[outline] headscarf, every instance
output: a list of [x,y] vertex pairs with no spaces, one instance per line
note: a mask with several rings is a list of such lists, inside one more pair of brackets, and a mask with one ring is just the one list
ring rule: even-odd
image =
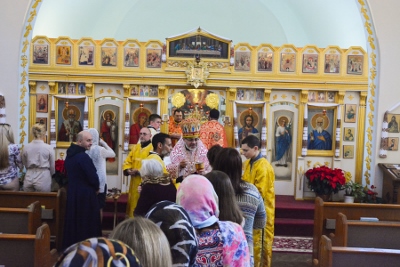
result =
[[75,244],[66,249],[60,257],[54,266],[71,267],[91,266],[118,267],[126,266],[135,267],[140,267],[141,265],[135,255],[134,251],[128,246],[121,241],[102,238],[91,238]]
[[96,128],[91,128],[87,130],[92,136],[92,145],[90,149],[85,152],[90,156],[93,161],[97,161],[101,159],[99,144],[99,134]]
[[172,266],[191,266],[195,263],[198,246],[195,230],[187,213],[181,206],[169,201],[161,201],[151,207],[149,211],[145,216],[147,218],[153,221],[164,233],[169,241],[173,264]]
[[218,221],[219,212],[218,205],[218,197],[212,185],[208,179],[201,175],[190,175],[186,177],[178,188],[176,202],[184,208],[188,213],[190,217],[194,227],[199,229],[211,226]]

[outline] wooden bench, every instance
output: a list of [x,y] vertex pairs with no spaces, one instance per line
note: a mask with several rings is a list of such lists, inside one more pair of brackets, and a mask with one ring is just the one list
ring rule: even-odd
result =
[[[319,253],[319,242],[322,235],[327,235],[334,234],[335,229],[326,229],[326,220],[331,219],[335,220],[339,212],[345,214],[348,220],[360,220],[360,217],[376,217],[383,221],[400,221],[400,205],[388,204],[379,204],[357,203],[329,202],[323,202],[321,198],[317,197],[315,200],[314,223],[313,242],[313,257],[314,259],[318,258]],[[331,227],[334,228],[335,224]]]
[[400,250],[392,249],[386,249],[354,247],[341,247],[333,246],[331,241],[325,234],[320,238],[319,255],[318,260],[314,260],[312,264],[322,267],[354,267],[361,266],[365,267],[370,266],[374,266],[395,267],[399,266],[400,258]]
[[48,224],[44,224],[39,227],[34,235],[26,234],[0,234],[0,265],[9,266],[24,266],[47,267],[53,266],[57,259],[57,249],[50,250],[50,230]]
[[16,192],[4,191],[0,191],[0,207],[5,207],[16,208],[27,207],[31,202],[39,201],[41,206],[43,206],[42,213],[42,221],[48,224],[50,229],[51,235],[51,239],[54,243],[55,246],[58,251],[62,251],[62,242],[64,225],[64,221],[66,205],[66,192],[64,188],[62,188],[56,192],[50,192],[46,193],[40,192],[26,192],[20,191]]
[[331,238],[333,246],[356,247],[363,247],[391,249],[400,249],[400,221],[388,221],[368,222],[356,220],[347,220],[346,215],[339,213],[337,217],[334,237]]
[[42,224],[41,219],[41,207],[39,201],[37,201],[24,208],[0,208],[0,233],[19,234],[35,234],[38,228]]

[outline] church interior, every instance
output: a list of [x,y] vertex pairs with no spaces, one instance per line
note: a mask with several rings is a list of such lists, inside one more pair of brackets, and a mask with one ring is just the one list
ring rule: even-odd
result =
[[[56,159],[65,159],[67,149],[75,139],[68,126],[81,130],[96,128],[115,153],[115,158],[107,160],[107,186],[116,192],[128,193],[130,180],[121,170],[125,160],[139,138],[132,133],[132,127],[146,127],[151,113],[162,117],[161,132],[167,133],[175,110],[183,110],[185,117],[196,116],[204,123],[213,108],[220,112],[219,123],[223,125],[229,146],[241,151],[241,142],[244,137],[255,134],[261,141],[261,153],[272,165],[275,175],[274,191],[281,202],[275,208],[275,214],[297,212],[294,216],[303,219],[302,223],[275,215],[275,236],[294,236],[307,243],[306,258],[301,258],[301,253],[287,254],[294,257],[294,262],[288,263],[284,253],[274,253],[273,266],[304,266],[323,266],[330,253],[342,253],[340,247],[346,247],[347,237],[340,236],[343,227],[362,227],[349,221],[362,218],[395,221],[384,225],[381,236],[387,236],[377,248],[397,250],[381,252],[388,267],[400,256],[397,243],[388,240],[394,224],[398,224],[397,212],[400,165],[397,161],[399,150],[400,93],[395,89],[400,77],[397,73],[397,45],[400,39],[392,32],[399,29],[396,11],[400,4],[393,0],[384,7],[379,0],[356,0],[322,1],[316,0],[286,1],[253,0],[246,3],[208,0],[199,2],[122,0],[117,4],[111,1],[45,0],[24,0],[21,8],[14,7],[13,1],[7,0],[0,20],[11,27],[0,28],[8,43],[0,45],[3,49],[2,74],[5,83],[0,88],[5,104],[0,102],[0,121],[13,125],[17,145],[22,147],[33,140],[29,129],[36,123],[44,124],[47,131],[45,142],[54,148]],[[343,170],[346,178],[363,186],[377,204],[344,204],[345,189],[333,195],[330,203],[321,200],[310,186],[306,171],[322,166]],[[59,207],[46,202],[44,210],[54,210],[54,218],[47,218],[52,235],[59,235]],[[109,201],[111,229],[121,219],[116,207],[118,200]],[[377,251],[352,250],[355,256],[367,259]],[[357,259],[346,256],[343,261],[357,266]],[[368,242],[358,237],[355,247],[362,247]],[[52,246],[60,250],[60,241],[51,240]],[[301,231],[290,232],[296,224]],[[336,254],[333,263],[342,261]],[[277,226],[282,220],[284,224],[282,229]],[[66,195],[56,196],[65,201]],[[375,240],[381,243],[379,233]],[[284,263],[278,264],[281,256]]]

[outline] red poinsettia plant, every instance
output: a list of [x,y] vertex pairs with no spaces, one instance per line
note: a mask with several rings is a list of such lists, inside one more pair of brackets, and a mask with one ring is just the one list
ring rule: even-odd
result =
[[337,168],[333,169],[326,166],[321,166],[319,167],[315,167],[309,170],[304,174],[308,179],[308,184],[311,190],[315,192],[318,195],[327,195],[332,193],[336,193],[340,190],[342,190],[344,185],[346,181],[345,174],[343,170]]
[[68,182],[65,167],[64,168],[65,160],[63,159],[57,159],[55,162],[55,172],[53,175],[53,177],[60,187],[61,187],[65,186]]

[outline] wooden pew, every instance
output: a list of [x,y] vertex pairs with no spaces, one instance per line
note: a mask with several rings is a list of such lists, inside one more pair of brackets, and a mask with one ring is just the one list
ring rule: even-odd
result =
[[327,235],[334,234],[334,229],[326,229],[326,223],[327,219],[331,219],[335,220],[338,213],[340,212],[346,215],[348,220],[360,220],[360,217],[376,217],[382,221],[400,221],[400,205],[388,204],[351,203],[335,202],[323,202],[321,198],[317,197],[315,200],[314,223],[313,242],[313,257],[314,259],[318,258],[319,253],[319,242],[322,235]]
[[338,213],[336,221],[335,234],[332,239],[332,243],[334,246],[355,247],[363,247],[391,249],[400,249],[400,221],[390,221],[368,222],[356,220],[347,220],[347,216],[342,213]]
[[37,201],[24,208],[0,208],[0,233],[19,234],[35,234],[38,228],[42,224],[41,219],[41,212],[42,210],[39,201]]
[[16,208],[27,207],[31,203],[35,201],[39,201],[41,206],[46,207],[42,211],[42,222],[48,223],[50,230],[51,234],[51,238],[54,243],[57,250],[60,251],[62,250],[62,242],[64,225],[64,221],[66,205],[66,192],[64,188],[62,188],[56,192],[50,192],[46,193],[40,192],[26,192],[20,191],[16,192],[4,191],[0,191],[0,207],[7,207]]
[[323,235],[320,240],[320,244],[319,255],[318,261],[314,260],[313,262],[315,266],[319,264],[320,267],[354,267],[361,266],[365,267],[372,266],[377,266],[394,267],[399,266],[400,258],[400,250],[390,249],[365,248],[357,247],[340,247],[332,246],[331,240],[325,235]]

